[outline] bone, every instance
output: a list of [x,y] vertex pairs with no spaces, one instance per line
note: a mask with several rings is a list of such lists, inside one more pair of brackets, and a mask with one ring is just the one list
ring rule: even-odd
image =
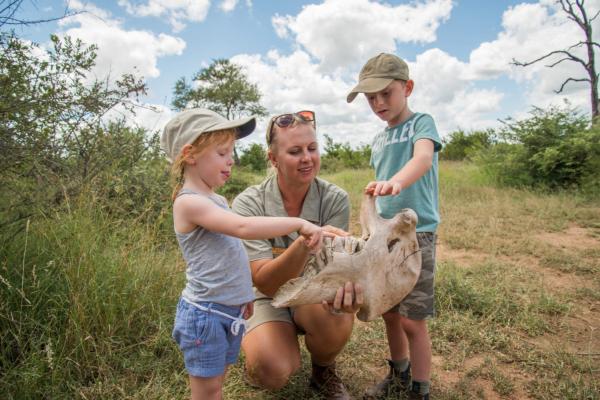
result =
[[412,209],[404,209],[391,219],[384,219],[377,214],[375,206],[375,198],[366,194],[362,201],[360,219],[362,230],[362,238],[344,237],[326,238],[323,248],[306,263],[303,276],[290,280],[279,288],[272,301],[274,307],[286,307],[310,304],[320,304],[323,300],[332,303],[337,290],[349,281],[360,284],[363,289],[364,301],[357,314],[357,318],[362,321],[371,321],[384,313],[397,304],[413,289],[421,270],[421,258],[415,230],[417,221],[417,214]]

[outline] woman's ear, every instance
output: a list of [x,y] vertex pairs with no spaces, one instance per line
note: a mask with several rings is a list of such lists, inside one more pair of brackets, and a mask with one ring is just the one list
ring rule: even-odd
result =
[[278,164],[276,157],[270,149],[269,149],[267,153],[268,159],[273,167],[277,168]]

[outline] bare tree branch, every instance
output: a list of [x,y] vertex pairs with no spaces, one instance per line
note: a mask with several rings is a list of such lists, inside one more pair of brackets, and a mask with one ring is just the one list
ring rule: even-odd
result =
[[586,78],[567,78],[562,84],[559,90],[557,90],[554,92],[558,94],[562,92],[567,83],[571,81],[574,82],[590,82],[590,79]]
[[[568,19],[574,22],[583,30],[585,39],[578,42],[564,50],[554,50],[531,61],[522,62],[512,58],[512,64],[518,66],[526,67],[542,61],[556,55],[562,55],[563,57],[545,66],[551,68],[560,64],[564,61],[571,61],[576,62],[583,66],[589,77],[590,78],[569,78],[564,81],[559,89],[554,92],[560,94],[569,82],[589,82],[590,88],[590,99],[592,115],[592,123],[600,122],[599,114],[598,83],[599,75],[596,70],[594,48],[600,48],[600,43],[593,41],[593,27],[592,22],[600,15],[600,11],[596,12],[592,18],[588,18],[587,11],[585,8],[585,0],[558,0],[557,2]],[[573,54],[570,50],[582,47],[580,46],[585,45],[587,60]]]

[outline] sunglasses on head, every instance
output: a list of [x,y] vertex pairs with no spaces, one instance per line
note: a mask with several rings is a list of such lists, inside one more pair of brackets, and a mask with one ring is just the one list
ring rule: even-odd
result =
[[293,113],[288,113],[279,115],[272,118],[269,125],[269,129],[267,135],[267,144],[270,145],[272,140],[273,127],[275,124],[281,128],[285,128],[294,125],[297,121],[310,122],[315,129],[316,127],[315,113],[312,111],[305,110]]

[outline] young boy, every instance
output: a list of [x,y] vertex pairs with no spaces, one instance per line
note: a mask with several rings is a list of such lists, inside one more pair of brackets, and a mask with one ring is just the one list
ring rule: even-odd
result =
[[412,208],[418,214],[417,236],[422,256],[422,271],[412,292],[399,304],[383,314],[391,357],[388,361],[390,368],[389,374],[379,383],[366,391],[365,397],[375,399],[400,396],[406,390],[410,399],[429,400],[431,357],[431,346],[426,319],[434,315],[435,231],[440,220],[438,210],[438,170],[437,153],[442,147],[433,119],[429,114],[414,113],[409,109],[407,100],[415,84],[409,77],[408,65],[395,55],[383,53],[367,61],[359,75],[359,82],[348,95],[347,101],[352,102],[359,92],[364,94],[373,112],[388,125],[373,138],[371,162],[376,171],[376,181],[368,183],[364,191],[378,197],[377,202],[378,211],[382,217],[391,218],[403,208]]

